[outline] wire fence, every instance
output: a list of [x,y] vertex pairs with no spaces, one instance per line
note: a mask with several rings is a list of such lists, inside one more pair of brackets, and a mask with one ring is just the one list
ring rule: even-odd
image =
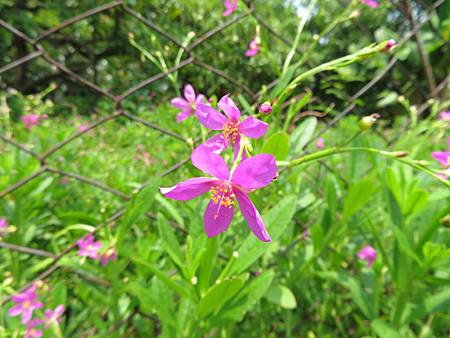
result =
[[[74,173],[64,171],[49,165],[48,159],[62,149],[90,131],[99,127],[109,121],[124,118],[139,123],[148,128],[182,142],[188,145],[186,151],[190,151],[187,140],[179,134],[141,118],[122,108],[122,102],[131,95],[177,71],[189,65],[194,65],[223,78],[238,87],[252,98],[254,104],[262,93],[255,93],[244,84],[236,80],[228,74],[212,65],[206,63],[194,52],[197,48],[220,33],[248,16],[252,15],[267,32],[289,47],[293,44],[282,35],[274,30],[265,20],[256,13],[254,6],[249,6],[249,11],[236,16],[202,35],[188,46],[184,46],[173,36],[159,27],[151,21],[124,4],[124,0],[118,0],[89,10],[65,21],[55,27],[43,32],[34,40],[9,23],[0,18],[0,26],[28,44],[33,48],[32,52],[0,68],[0,75],[22,65],[38,58],[45,60],[48,64],[57,68],[69,78],[87,87],[94,92],[114,102],[114,110],[108,115],[104,116],[81,131],[76,132],[66,139],[54,145],[41,153],[37,153],[10,137],[0,134],[0,139],[4,142],[35,158],[41,164],[37,171],[9,186],[0,193],[1,199],[45,174],[49,174],[69,177],[80,182],[105,191],[119,197],[125,202],[131,200],[132,196],[108,186],[99,181]],[[178,65],[150,77],[119,94],[114,94],[81,76],[50,56],[43,47],[41,43],[63,29],[87,18],[109,11],[114,8],[120,10],[125,14],[138,20],[148,28],[184,51],[186,56]],[[27,289],[36,281],[46,279],[56,271],[64,268],[57,263],[77,246],[76,242],[72,243],[60,252],[56,254],[43,250],[26,247],[0,241],[0,247],[10,250],[51,259],[50,265],[33,279],[21,287],[20,291]],[[348,96],[348,105],[315,134],[310,143],[317,139],[328,129],[354,110],[357,99],[361,97],[398,64],[398,60],[394,55],[384,68],[359,90],[354,95]],[[438,0],[425,13],[423,17],[414,20],[411,31],[405,34],[399,45],[403,44],[414,37],[420,42],[420,28],[430,20],[430,13],[442,4],[445,0]],[[427,109],[432,103],[427,99],[437,96],[446,86],[450,78],[448,75],[439,85],[430,84],[430,93],[425,97],[425,101],[418,109],[419,115]],[[111,227],[125,214],[125,208],[122,208],[108,218],[106,222],[97,225],[94,232],[98,231],[104,227]],[[185,159],[168,168],[159,174],[162,177],[170,174],[189,162],[190,152]],[[109,286],[108,282],[92,276],[81,276],[87,279],[102,285]],[[186,231],[180,226],[174,222],[170,223],[179,231]],[[4,306],[12,297],[5,297],[2,302]],[[309,68],[315,66],[310,62],[306,62]],[[275,81],[267,86],[272,88],[277,82]],[[392,145],[395,140],[387,141],[387,145]],[[153,214],[147,212],[147,217],[154,218]],[[297,53],[304,53],[301,49],[297,47]],[[298,241],[295,240],[289,248],[293,247]],[[72,271],[81,275],[80,271]],[[428,76],[429,82],[434,81]],[[142,184],[140,190],[146,185]]]

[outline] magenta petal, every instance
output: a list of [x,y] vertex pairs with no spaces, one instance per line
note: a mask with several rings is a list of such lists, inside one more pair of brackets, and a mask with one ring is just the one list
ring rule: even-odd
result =
[[226,207],[220,204],[216,204],[211,200],[208,205],[205,211],[204,218],[204,226],[206,234],[210,237],[215,236],[224,231],[228,228],[231,221],[234,215],[234,206],[230,207]]
[[223,126],[227,121],[226,117],[222,114],[210,106],[203,104],[197,104],[196,108],[195,113],[199,120],[206,128],[214,130],[222,130]]
[[239,132],[250,138],[254,138],[254,139],[258,138],[262,136],[267,132],[268,128],[268,124],[260,120],[254,118],[253,116],[249,116],[240,123],[239,128]]
[[160,188],[161,193],[167,197],[176,200],[189,200],[201,195],[209,191],[212,185],[215,180],[211,178],[203,177],[196,178],[192,178],[178,184],[172,187],[164,188]]
[[191,156],[192,164],[199,169],[208,174],[217,178],[224,180],[228,180],[230,174],[229,169],[226,164],[222,157],[214,153],[208,148],[200,144],[193,152]]
[[241,116],[240,112],[233,100],[229,98],[229,94],[223,96],[218,103],[218,107],[224,111],[224,112],[228,117],[231,121],[235,122],[239,121],[239,120]]
[[450,156],[450,152],[432,152],[432,157],[436,160],[440,162],[443,166],[446,166],[450,165],[450,160],[449,162]]
[[205,103],[205,96],[201,94],[200,94],[196,97],[195,102],[196,104]]
[[204,146],[211,150],[213,153],[218,154],[222,153],[226,148],[227,147],[227,143],[222,133],[217,135],[216,135],[206,140],[206,142],[202,144]]
[[186,119],[187,118],[192,114],[192,110],[191,107],[187,107],[177,115],[177,117],[176,121],[179,123]]
[[15,316],[19,315],[22,311],[22,309],[21,305],[17,305],[10,308],[8,312],[9,316]]
[[195,102],[195,92],[193,88],[190,84],[186,84],[184,88],[184,95],[185,99],[189,102]]
[[175,107],[176,108],[183,109],[190,106],[189,102],[180,97],[176,97],[171,100],[171,105]]
[[264,242],[270,242],[272,241],[266,229],[261,216],[256,208],[246,194],[238,189],[233,189],[238,203],[242,213],[247,223],[251,230],[256,236],[260,240]]
[[243,160],[238,166],[232,177],[232,183],[243,187],[247,189],[258,189],[268,185],[277,177],[277,170],[275,157],[269,154],[260,154],[253,157]]

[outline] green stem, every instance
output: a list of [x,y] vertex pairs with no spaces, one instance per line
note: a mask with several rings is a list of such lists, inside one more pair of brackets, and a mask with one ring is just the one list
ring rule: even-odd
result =
[[240,145],[239,151],[237,156],[230,171],[230,179],[240,162],[242,158],[243,152],[247,141],[246,140],[243,136],[241,136]]
[[393,159],[409,166],[415,169],[423,172],[437,179],[444,184],[450,188],[450,182],[440,177],[431,170],[416,161],[402,158],[399,157],[399,152],[391,152],[380,150],[375,148],[361,147],[353,147],[341,148],[333,147],[327,149],[310,154],[304,156],[297,159],[291,161],[281,162],[277,162],[277,165],[280,166],[292,167],[306,163],[316,161],[323,158],[334,155],[342,153],[357,151],[373,153],[386,157]]

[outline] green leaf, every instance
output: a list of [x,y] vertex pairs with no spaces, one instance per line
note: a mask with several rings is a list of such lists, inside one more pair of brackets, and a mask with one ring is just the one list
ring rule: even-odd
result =
[[[253,233],[250,233],[239,249],[237,258],[229,262],[222,273],[222,278],[229,275],[238,274],[244,271],[254,262],[270,248],[270,244],[259,241],[254,235]],[[285,230],[286,227],[290,222],[296,210],[296,196],[287,196],[280,201],[268,212],[263,214],[263,219],[270,235],[273,241],[277,240]]]
[[349,191],[344,203],[343,218],[343,222],[345,223],[370,200],[374,193],[377,189],[377,185],[375,183],[372,179],[364,179],[350,187]]
[[290,138],[290,143],[292,154],[297,154],[301,152],[304,147],[311,139],[314,133],[314,131],[317,125],[317,119],[314,117],[307,117],[295,130],[292,134]]
[[293,309],[297,307],[296,299],[292,291],[288,288],[284,286],[276,284],[277,285],[271,285],[264,297],[273,303],[287,309]]
[[371,327],[380,338],[403,338],[403,336],[398,333],[398,331],[381,319],[379,318],[374,320],[371,323]]
[[150,315],[152,314],[154,309],[155,309],[160,319],[165,323],[176,327],[176,321],[173,313],[167,310],[167,308],[160,303],[165,301],[164,299],[160,299],[154,295],[154,294],[148,286],[145,286],[140,283],[133,281],[128,286],[128,291],[133,295],[139,299],[140,310],[144,313]]
[[172,227],[169,224],[166,219],[162,214],[158,214],[158,221],[157,223],[158,227],[158,231],[163,241],[163,245],[172,261],[184,272],[185,264],[183,261],[183,257],[180,246],[174,232]]
[[144,267],[154,274],[155,276],[168,286],[177,292],[181,295],[189,298],[193,298],[189,288],[188,289],[186,283],[179,283],[173,280],[169,277],[155,265],[151,263],[143,261],[137,258],[132,258],[135,263]]
[[289,151],[289,135],[284,132],[277,132],[270,137],[264,144],[261,149],[260,153],[266,153],[274,155],[277,161],[281,161],[286,159]]
[[274,271],[266,271],[251,281],[233,298],[220,310],[216,317],[214,317],[209,321],[212,325],[227,322],[236,322],[241,321],[246,313],[264,296],[271,284],[274,277]]
[[401,251],[407,255],[412,258],[420,265],[422,265],[422,261],[416,253],[415,253],[413,248],[411,244],[407,238],[399,227],[395,225],[391,225],[395,236],[399,245]]
[[364,291],[360,285],[358,280],[343,273],[339,273],[334,271],[324,271],[315,273],[319,277],[335,281],[349,290],[351,298],[361,311],[368,319],[372,319],[376,316],[372,305],[366,291]]
[[243,276],[235,277],[221,281],[219,281],[209,289],[205,295],[200,301],[198,309],[199,317],[202,318],[213,312],[217,312],[220,307],[227,301],[233,297],[243,286],[245,282],[248,278],[248,274]]
[[416,307],[416,310],[412,312],[412,313],[407,320],[408,323],[424,317],[431,314],[438,312],[447,313],[450,311],[450,288],[448,287],[435,294],[427,297],[422,297],[422,302],[418,303]]
[[184,221],[180,214],[167,198],[165,198],[158,193],[155,197],[156,201],[170,214],[177,223],[184,227]]
[[128,205],[127,210],[122,218],[118,230],[116,247],[117,247],[119,251],[122,244],[128,231],[134,222],[141,216],[145,214],[149,210],[150,210],[154,201],[155,193],[158,189],[160,184],[160,180],[159,177],[155,177],[147,183],[144,189],[141,190],[133,199]]

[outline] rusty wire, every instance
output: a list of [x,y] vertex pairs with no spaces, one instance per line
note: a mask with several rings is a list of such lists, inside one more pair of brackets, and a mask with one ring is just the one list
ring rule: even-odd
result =
[[[54,27],[43,32],[35,39],[28,36],[4,20],[0,19],[0,26],[27,43],[33,48],[32,52],[0,68],[0,75],[22,65],[38,58],[45,60],[48,64],[57,68],[69,78],[74,81],[82,84],[98,94],[114,102],[114,111],[91,124],[83,130],[74,133],[66,139],[54,145],[41,153],[37,153],[13,139],[0,134],[0,140],[35,158],[39,162],[40,166],[38,170],[8,187],[0,192],[0,198],[4,197],[44,174],[50,174],[69,177],[83,183],[110,193],[126,201],[131,200],[131,196],[110,187],[98,181],[80,175],[76,173],[71,173],[49,166],[47,159],[61,149],[90,131],[109,121],[122,117],[141,124],[160,133],[183,142],[190,148],[187,140],[182,136],[178,134],[132,114],[122,109],[122,103],[125,99],[151,84],[189,65],[194,65],[218,76],[234,84],[256,101],[262,93],[255,93],[249,88],[221,70],[204,62],[195,55],[195,49],[219,33],[248,16],[252,15],[267,32],[288,46],[292,45],[290,41],[276,31],[255,12],[255,8],[251,5],[248,11],[227,20],[222,24],[202,35],[186,47],[170,34],[159,27],[151,21],[124,4],[123,0],[117,0],[110,3],[96,7],[69,19]],[[63,29],[89,17],[100,14],[116,7],[140,22],[184,51],[187,57],[177,65],[144,80],[119,94],[114,94],[102,88],[77,74],[50,56],[45,50],[40,43]],[[62,258],[76,247],[76,243],[72,243],[57,254],[37,249],[25,247],[9,243],[0,243],[0,247],[32,255],[51,258],[50,266],[18,290],[23,291],[29,287],[36,281],[46,279],[61,267],[58,263]],[[349,98],[349,105],[325,126],[314,139],[318,138],[321,134],[353,110],[356,105],[355,101],[370,89],[388,73],[397,62],[397,58],[393,57],[387,65],[370,81],[355,94]],[[96,226],[94,233],[106,226],[112,227],[117,220],[125,214],[125,207],[115,213],[105,222]],[[401,43],[406,42],[418,33],[423,24],[429,21],[429,16],[414,26],[413,30],[405,36]],[[189,156],[164,171],[159,176],[167,176],[189,162]],[[445,0],[438,0],[429,8],[428,13],[442,4]],[[438,90],[442,89],[448,81],[448,77],[438,86]],[[172,222],[173,226],[178,230],[186,232],[181,226]],[[6,304],[12,297],[3,298],[2,305]],[[309,60],[305,63],[309,68],[314,67]],[[146,213],[149,218],[156,217],[150,213]],[[268,87],[274,86],[277,81],[273,81]],[[301,49],[297,47],[297,52],[302,53]],[[146,185],[142,184],[141,189]]]

